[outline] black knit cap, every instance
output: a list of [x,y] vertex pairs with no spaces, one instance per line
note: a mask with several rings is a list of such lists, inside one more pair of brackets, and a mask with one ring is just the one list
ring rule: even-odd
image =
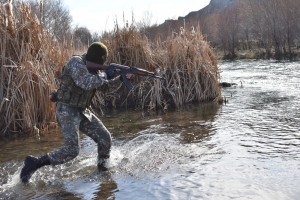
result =
[[90,61],[99,64],[103,65],[105,61],[105,60],[102,59],[102,56],[108,56],[108,52],[107,48],[103,43],[99,42],[93,42],[89,47],[87,51],[87,53],[86,57],[87,61]]

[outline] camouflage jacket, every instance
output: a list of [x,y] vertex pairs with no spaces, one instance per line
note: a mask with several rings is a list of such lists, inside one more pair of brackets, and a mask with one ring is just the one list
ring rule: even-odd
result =
[[[105,83],[107,83],[107,77],[105,72],[95,73],[88,70],[86,66],[86,55],[84,54],[81,56],[73,56],[63,68],[61,84],[57,92],[58,102],[62,103],[69,106],[81,108],[81,110],[87,112],[86,107],[87,109],[90,105],[93,97],[96,91],[96,89]],[[116,78],[112,81],[118,80],[120,79]]]

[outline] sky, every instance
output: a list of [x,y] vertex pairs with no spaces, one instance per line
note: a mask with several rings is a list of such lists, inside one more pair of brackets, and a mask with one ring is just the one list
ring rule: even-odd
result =
[[102,33],[105,31],[109,31],[113,30],[115,22],[117,21],[119,26],[124,27],[124,20],[129,22],[129,26],[132,22],[133,17],[135,22],[144,22],[152,24],[160,24],[169,19],[177,19],[181,16],[185,16],[192,11],[197,11],[209,4],[210,0],[150,0],[146,1],[140,0],[100,0],[63,0],[65,7],[68,8],[73,19],[73,26],[79,26],[88,28],[92,32]]

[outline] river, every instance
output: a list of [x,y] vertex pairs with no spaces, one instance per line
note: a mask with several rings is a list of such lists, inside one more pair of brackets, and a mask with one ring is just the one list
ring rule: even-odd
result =
[[35,173],[28,184],[21,184],[19,176],[25,156],[29,154],[40,156],[64,144],[60,129],[54,130],[47,134],[31,138],[20,138],[0,141],[0,199],[100,199],[133,200],[154,200],[243,199],[281,200],[286,199],[300,199],[300,92],[300,62],[293,62],[279,63],[272,61],[237,61],[237,62],[220,62],[221,81],[238,84],[231,87],[222,89],[222,95],[229,101],[225,104],[220,105],[212,103],[197,105],[191,105],[179,111],[170,111],[166,113],[144,113],[135,111],[115,112],[107,114],[101,119],[113,135],[113,144],[108,172],[98,173],[96,166],[97,148],[94,142],[81,134],[81,150],[79,156],[72,161],[55,167],[49,166],[42,168]]

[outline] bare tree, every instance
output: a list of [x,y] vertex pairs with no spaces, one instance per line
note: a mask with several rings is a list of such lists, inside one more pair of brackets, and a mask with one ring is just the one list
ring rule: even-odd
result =
[[59,41],[63,41],[65,38],[70,36],[72,28],[71,26],[72,20],[72,18],[68,9],[66,8],[61,0],[27,0],[26,2],[31,6],[31,10],[33,14],[34,14],[39,18],[42,23],[58,40]]
[[98,34],[100,33],[94,32],[91,37],[91,42],[96,42],[100,41],[101,37],[102,36]]
[[282,59],[282,53],[281,49],[283,45],[283,39],[282,41],[283,36],[282,29],[283,31],[281,22],[282,16],[280,12],[280,7],[279,0],[271,0],[273,1],[267,0],[260,0],[259,3],[265,16],[262,20],[266,20],[264,21],[266,22],[264,27],[267,32],[267,36],[269,36],[272,40],[273,46],[275,50],[275,58],[279,60]]
[[[281,19],[285,44],[284,43],[284,51],[285,55],[288,54],[288,58],[291,60],[293,59],[294,55],[292,51],[292,46],[294,45],[294,41],[296,38],[296,34],[298,30],[299,32],[299,22],[298,24],[299,16],[300,3],[299,1],[289,0],[280,0],[279,3],[281,14]],[[288,49],[288,53],[286,50],[285,45],[286,44]]]
[[257,1],[253,0],[248,0],[247,4],[248,2],[249,9],[247,13],[249,17],[249,21],[248,23],[253,27],[251,31],[254,40],[258,41],[257,47],[261,48],[262,47],[266,49],[267,50],[269,45],[265,37],[265,33],[264,22],[265,24],[264,16],[263,12]]
[[239,3],[239,9],[243,11],[239,13],[241,14],[239,16],[240,22],[240,38],[239,38],[242,44],[242,48],[245,50],[248,50],[252,48],[253,33],[252,34],[254,27],[253,28],[252,17],[252,12],[251,5],[249,5],[247,1],[243,1]]
[[151,26],[152,18],[153,18],[153,14],[149,11],[145,11],[143,15],[143,16],[142,20],[136,23],[136,25],[139,31],[140,30],[144,30],[149,27]]
[[75,47],[81,47],[82,45],[87,46],[92,42],[92,36],[89,30],[85,27],[76,27],[74,30],[74,39]]
[[237,46],[238,42],[238,38],[240,29],[239,10],[238,6],[233,6],[235,7],[230,7],[223,11],[219,16],[217,26],[218,33],[218,37],[219,37],[224,50],[228,52],[228,54],[229,58],[233,58],[237,56],[236,55],[235,49]]

